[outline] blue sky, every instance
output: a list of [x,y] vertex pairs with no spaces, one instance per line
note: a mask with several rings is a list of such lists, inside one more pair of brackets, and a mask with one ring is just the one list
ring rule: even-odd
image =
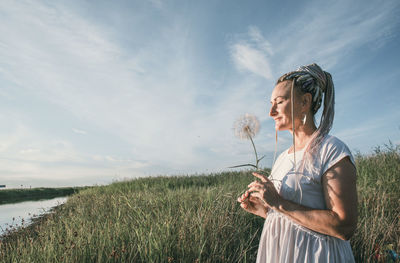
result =
[[[247,1],[175,1],[171,0],[113,1],[5,1],[0,1],[0,183],[10,187],[27,186],[59,186],[103,184],[134,177],[219,172],[230,166],[254,161],[251,143],[234,138],[232,127],[235,120],[245,113],[257,115],[261,122],[261,131],[254,140],[259,152],[266,155],[263,166],[270,166],[275,145],[273,120],[268,117],[269,97],[276,80],[280,75],[301,65],[315,62],[332,74],[336,90],[336,114],[332,133],[347,143],[352,150],[368,153],[376,146],[389,142],[400,143],[400,124],[399,87],[400,1]],[[291,138],[289,132],[280,132],[277,151],[290,147]]]

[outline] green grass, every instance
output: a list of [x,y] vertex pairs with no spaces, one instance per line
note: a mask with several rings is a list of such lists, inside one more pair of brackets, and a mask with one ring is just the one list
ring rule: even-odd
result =
[[[377,147],[374,154],[367,156],[356,154],[356,162],[358,178],[359,218],[358,227],[357,231],[351,241],[354,254],[358,262],[366,262],[371,260],[377,252],[375,248],[379,248],[380,255],[380,260],[384,262],[386,254],[384,250],[390,249],[400,253],[400,153],[400,145],[396,145],[390,144],[383,147]],[[396,262],[400,262],[399,258]]]
[[21,189],[6,189],[0,190],[0,205],[10,203],[16,203],[26,201],[46,199],[50,199],[52,198],[71,195],[83,189],[88,187],[63,187],[61,188],[43,188]]
[[145,178],[126,182],[115,183],[109,186],[88,189],[70,197],[67,203],[59,208],[39,224],[32,226],[29,230],[21,231],[3,240],[0,258],[8,262],[115,262],[166,262],[174,260],[185,262],[221,262],[241,260],[253,262],[263,221],[241,210],[235,199],[253,178],[248,173],[230,172],[221,174],[202,176]]
[[[225,173],[197,176],[145,178],[87,189],[70,197],[67,202],[26,229],[18,231],[4,238],[0,244],[0,262],[11,262],[254,262],[264,219],[245,213],[236,202],[237,197],[253,179],[249,172],[225,172]],[[400,197],[397,187],[400,181],[400,148],[390,145],[385,150],[379,149],[373,155],[367,156],[357,155],[359,207],[359,219],[357,231],[351,242],[357,262],[373,261],[376,246],[386,249],[391,248],[396,251],[400,252],[400,214],[398,202]]]

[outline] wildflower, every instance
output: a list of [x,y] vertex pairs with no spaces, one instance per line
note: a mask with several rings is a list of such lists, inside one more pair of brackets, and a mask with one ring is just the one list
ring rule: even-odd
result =
[[235,168],[239,167],[250,166],[256,168],[258,171],[259,167],[259,164],[260,160],[264,158],[265,156],[258,158],[258,156],[255,145],[253,139],[258,133],[260,128],[260,124],[258,118],[255,116],[250,114],[246,114],[239,118],[234,124],[234,135],[241,139],[248,139],[251,141],[255,155],[256,162],[255,165],[251,164],[246,164],[229,167],[230,168]]
[[110,254],[109,258],[115,258],[115,259],[119,257],[118,253],[115,247],[113,247],[112,250],[111,254]]
[[233,127],[235,136],[236,136],[241,139],[251,139],[255,137],[258,133],[259,132],[260,124],[258,118],[255,116],[250,114],[246,114],[236,120]]

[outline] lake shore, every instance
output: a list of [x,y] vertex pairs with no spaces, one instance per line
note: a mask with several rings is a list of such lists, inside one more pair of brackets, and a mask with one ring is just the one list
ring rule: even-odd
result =
[[57,197],[49,199],[33,200],[25,201],[23,202],[11,203],[0,205],[0,240],[2,240],[4,236],[8,235],[13,234],[18,231],[28,231],[32,224],[36,223],[37,224],[46,214],[54,212],[57,207],[64,204],[68,200],[69,196],[65,196],[61,197]]
[[69,196],[82,190],[90,188],[86,186],[84,187],[68,187],[52,188],[48,188],[40,187],[42,188],[18,189],[4,189],[0,190],[0,205],[12,203],[17,203],[27,201],[33,201],[45,199],[51,199],[57,197]]

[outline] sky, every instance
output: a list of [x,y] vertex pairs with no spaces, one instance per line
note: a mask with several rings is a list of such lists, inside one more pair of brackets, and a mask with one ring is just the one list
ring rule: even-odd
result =
[[[260,163],[264,167],[271,167],[275,146],[274,121],[269,117],[270,95],[276,81],[281,75],[300,66],[315,62],[332,74],[336,92],[335,119],[331,133],[346,143],[354,153],[370,154],[374,148],[391,142],[400,144],[400,89],[398,83],[400,75],[400,4],[398,0],[374,1],[359,0],[317,1],[253,1],[223,0],[203,1],[181,0],[84,1],[80,0],[50,1],[1,0],[0,6],[0,183],[8,187],[97,185],[146,176],[199,174],[226,171],[229,166],[255,162],[251,142],[235,138],[232,124],[245,113],[256,115],[261,123],[260,133],[254,138],[258,153],[267,157]],[[291,136],[288,131],[278,133],[278,153],[290,146]]]

